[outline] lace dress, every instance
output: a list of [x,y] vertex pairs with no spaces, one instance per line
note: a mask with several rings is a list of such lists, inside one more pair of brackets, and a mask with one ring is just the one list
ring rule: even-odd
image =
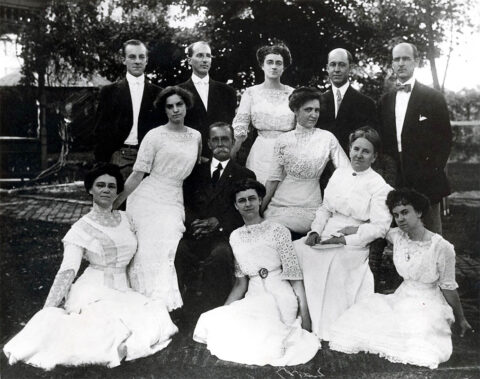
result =
[[448,360],[452,352],[451,332],[450,327],[454,320],[453,312],[442,294],[441,289],[453,290],[458,287],[455,280],[455,254],[453,246],[439,235],[435,233],[430,241],[420,242],[410,240],[407,234],[396,228],[389,231],[389,239],[394,243],[394,265],[404,281],[392,295],[375,294],[350,308],[332,327],[330,345],[331,349],[348,353],[356,353],[362,351],[378,354],[393,362],[405,363],[434,368],[440,363]]
[[20,361],[46,369],[51,369],[58,365],[72,365],[99,364],[111,367],[119,365],[122,359],[130,360],[150,355],[166,347],[177,330],[170,318],[165,306],[161,301],[151,300],[129,288],[126,272],[127,266],[136,251],[137,242],[126,214],[122,212],[122,222],[116,227],[103,226],[85,216],[75,223],[63,239],[65,250],[60,271],[72,269],[77,273],[83,256],[91,264],[72,286],[66,300],[64,308],[48,307],[37,312],[20,332],[5,345],[4,350],[11,364]]
[[297,316],[298,305],[296,296],[288,280],[302,280],[302,274],[293,248],[288,230],[280,224],[264,221],[263,223],[237,229],[231,234],[230,241],[235,258],[235,276],[240,277],[249,277],[248,289],[243,299],[234,302],[229,305],[216,308],[201,315],[194,331],[194,340],[206,344],[211,353],[224,360],[247,364],[264,365],[268,364],[276,366],[303,364],[313,358],[320,347],[317,338],[312,334],[302,329],[300,320]]
[[258,135],[251,149],[246,162],[246,167],[252,170],[256,175],[257,180],[264,184],[269,176],[275,142],[276,138],[283,133],[292,130],[295,125],[294,120],[295,116],[288,106],[288,97],[293,92],[293,87],[285,86],[285,90],[265,89],[262,84],[247,88],[242,96],[238,111],[233,121],[233,126],[235,133],[235,138],[246,137],[250,123],[258,130]]
[[131,215],[137,231],[139,247],[129,271],[132,288],[149,297],[162,299],[170,311],[183,305],[178,286],[177,277],[174,265],[174,259],[178,243],[185,231],[184,222],[185,215],[184,211],[182,185],[184,180],[191,172],[198,158],[201,137],[199,132],[190,128],[181,133],[168,131],[165,127],[161,126],[148,132],[141,144],[133,170],[149,173],[127,200],[127,212]]
[[392,218],[385,203],[386,197],[391,188],[382,177],[370,168],[362,172],[354,172],[352,168],[338,168],[333,174],[325,190],[322,206],[318,209],[311,229],[319,234],[322,240],[328,239],[339,230],[347,226],[358,226],[357,233],[345,237],[346,245],[331,245],[321,250],[305,245],[305,237],[293,243],[299,258],[303,273],[308,306],[312,322],[312,330],[320,339],[329,340],[329,329],[333,322],[347,309],[359,300],[374,293],[373,276],[368,265],[369,243],[374,240],[385,236],[390,226]]
[[295,232],[304,234],[308,232],[315,216],[316,211],[322,202],[319,181],[321,174],[330,159],[335,167],[350,167],[350,162],[334,135],[327,131],[315,128],[304,132],[290,131],[278,137],[276,141],[269,180],[280,181],[278,186],[265,213],[266,218],[280,223]]

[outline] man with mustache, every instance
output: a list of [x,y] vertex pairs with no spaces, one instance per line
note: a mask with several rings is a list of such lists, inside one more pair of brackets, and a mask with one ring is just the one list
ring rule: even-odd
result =
[[203,41],[199,41],[191,44],[187,48],[188,62],[192,69],[192,77],[184,83],[178,85],[191,92],[194,97],[194,102],[193,106],[187,113],[184,124],[197,130],[201,133],[203,142],[202,151],[202,157],[210,158],[212,154],[207,142],[209,137],[208,134],[209,126],[215,122],[225,122],[231,124],[234,117],[237,103],[237,99],[235,90],[226,84],[214,80],[209,77],[209,71],[211,67],[212,59],[211,49],[208,43]]
[[127,69],[126,77],[112,84],[103,87],[100,91],[98,105],[95,118],[95,141],[94,154],[97,161],[111,162],[118,165],[125,179],[129,176],[137,156],[139,146],[143,138],[149,130],[167,121],[165,112],[154,109],[154,101],[162,88],[149,83],[145,78],[144,72],[148,62],[148,52],[144,43],[138,40],[127,40],[123,45],[123,63]]
[[184,182],[185,223],[186,231],[177,249],[175,264],[180,288],[185,301],[186,287],[190,287],[201,262],[203,275],[202,292],[205,296],[204,307],[202,311],[223,305],[232,287],[233,281],[233,256],[229,241],[230,232],[243,225],[243,221],[240,215],[235,209],[231,194],[236,182],[242,179],[255,178],[255,174],[230,159],[230,152],[234,142],[233,128],[228,123],[218,122],[209,126],[209,137],[207,143],[213,154],[211,159],[196,166],[192,173]]
[[411,187],[429,198],[431,205],[430,210],[423,215],[424,226],[430,231],[441,234],[442,228],[440,213],[440,203],[442,198],[450,194],[449,183],[445,173],[445,169],[452,145],[452,133],[447,105],[444,96],[438,91],[426,86],[415,80],[414,73],[419,61],[419,55],[415,45],[405,42],[395,45],[392,51],[392,67],[397,79],[396,88],[383,96],[379,102],[379,116],[380,120],[379,131],[382,140],[384,153],[389,155],[395,160],[398,173],[396,187]]

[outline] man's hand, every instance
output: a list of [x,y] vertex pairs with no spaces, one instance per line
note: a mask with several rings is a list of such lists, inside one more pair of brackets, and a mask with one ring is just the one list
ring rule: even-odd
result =
[[197,219],[192,222],[191,226],[193,230],[192,235],[197,239],[202,238],[212,233],[217,230],[219,226],[219,220],[215,217],[211,217],[206,219]]

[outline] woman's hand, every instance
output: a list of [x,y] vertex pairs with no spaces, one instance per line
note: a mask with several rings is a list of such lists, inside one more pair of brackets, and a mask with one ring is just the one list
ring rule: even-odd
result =
[[459,330],[459,333],[460,337],[464,337],[465,333],[470,330],[471,331],[473,332],[473,329],[464,316],[462,319],[457,322]]
[[348,226],[343,228],[339,230],[338,229],[338,233],[344,234],[345,235],[349,235],[356,234],[358,230],[359,227],[357,226]]
[[344,236],[340,236],[342,237],[332,237],[326,240],[320,242],[320,244],[341,244],[346,245],[346,241]]
[[319,243],[320,243],[320,237],[318,233],[316,232],[311,232],[307,237],[305,241],[305,244],[309,246],[313,246]]

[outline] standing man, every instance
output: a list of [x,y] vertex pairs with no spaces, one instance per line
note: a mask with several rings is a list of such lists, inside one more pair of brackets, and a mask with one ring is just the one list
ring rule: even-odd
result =
[[331,51],[328,56],[327,70],[331,84],[331,88],[323,94],[321,100],[321,109],[318,123],[318,127],[332,132],[336,137],[344,150],[348,156],[349,146],[348,138],[351,132],[363,126],[367,125],[374,126],[376,121],[375,104],[372,99],[362,94],[351,86],[349,82],[349,75],[353,62],[353,58],[350,52],[342,48],[338,48]]
[[231,87],[223,83],[212,80],[209,76],[209,72],[212,61],[212,56],[210,47],[208,43],[203,41],[198,41],[188,46],[187,50],[188,58],[188,62],[192,69],[192,77],[185,82],[179,85],[192,93],[194,97],[194,102],[193,106],[187,113],[185,120],[185,125],[189,126],[201,132],[203,144],[202,151],[202,156],[210,158],[212,153],[208,146],[208,134],[209,126],[215,122],[223,122],[231,124],[234,117],[237,103],[236,91]]
[[102,88],[99,95],[99,103],[96,111],[95,124],[95,144],[94,153],[97,161],[110,162],[119,165],[125,179],[130,175],[141,141],[148,131],[166,121],[163,110],[157,111],[154,107],[153,103],[161,89],[145,80],[144,72],[148,61],[148,52],[144,43],[138,40],[127,40],[123,45],[123,63],[127,69],[126,78]]
[[414,71],[418,64],[418,52],[416,47],[409,43],[399,43],[392,49],[392,66],[397,78],[396,89],[384,95],[379,102],[380,131],[385,153],[394,158],[398,168],[397,186],[410,187],[424,194],[430,199],[431,207],[427,214],[422,215],[426,228],[437,233],[441,233],[440,204],[442,198],[450,194],[450,188],[445,172],[445,167],[451,150],[452,134],[448,111],[445,99],[441,93],[418,82],[414,77]]
[[193,275],[199,270],[199,262],[203,261],[203,287],[206,299],[206,307],[211,308],[223,305],[232,287],[233,279],[233,256],[229,241],[229,237],[232,231],[243,225],[243,220],[235,208],[231,195],[237,181],[248,178],[255,178],[255,174],[230,159],[230,154],[234,141],[233,129],[230,124],[218,122],[209,126],[209,138],[207,142],[213,154],[212,159],[196,166],[191,175],[184,181],[184,195],[186,219],[185,223],[187,230],[180,242],[176,252],[175,264],[180,288],[183,289],[191,284]]

